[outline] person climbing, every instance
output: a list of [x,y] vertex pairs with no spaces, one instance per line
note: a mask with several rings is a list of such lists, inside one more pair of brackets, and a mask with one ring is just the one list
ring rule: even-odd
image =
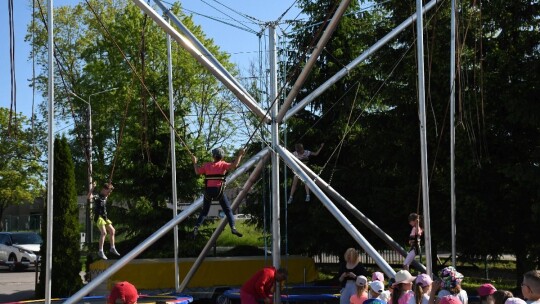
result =
[[112,221],[108,217],[106,208],[107,200],[112,191],[113,191],[114,187],[111,183],[104,184],[98,195],[94,195],[93,192],[96,186],[96,182],[93,182],[88,193],[87,198],[89,202],[93,202],[94,220],[100,232],[98,256],[102,259],[106,260],[108,259],[104,252],[103,248],[106,236],[109,234],[110,248],[110,253],[111,253],[117,256],[121,256],[118,252],[115,247],[115,229],[112,224]]
[[242,148],[238,153],[238,155],[233,163],[223,162],[224,150],[220,148],[217,148],[212,150],[213,161],[204,163],[201,167],[197,165],[197,157],[192,154],[192,161],[194,166],[194,170],[197,175],[205,175],[205,188],[204,193],[203,208],[198,218],[193,231],[193,238],[197,236],[199,227],[201,226],[208,214],[212,201],[218,200],[227,218],[231,229],[231,233],[239,237],[243,236],[236,228],[232,210],[228,198],[224,193],[225,181],[225,175],[229,172],[237,168],[245,152]]
[[[304,149],[303,144],[297,143],[295,146],[295,150],[293,153],[293,155],[306,165],[308,165],[310,156],[318,156],[323,147],[325,143],[322,143],[318,150],[314,152]],[[299,178],[295,173],[293,179],[289,199],[286,203],[291,204],[293,200],[294,194],[296,190]],[[305,201],[308,202],[310,201],[310,192],[309,187],[305,183],[305,190],[306,194]]]

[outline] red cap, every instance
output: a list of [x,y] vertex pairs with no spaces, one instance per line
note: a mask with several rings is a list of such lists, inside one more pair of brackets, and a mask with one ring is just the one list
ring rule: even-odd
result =
[[497,290],[492,284],[486,283],[487,284],[482,284],[477,290],[479,296],[483,297],[494,294],[496,291]]
[[461,300],[458,297],[450,295],[446,295],[448,296],[442,296],[444,297],[440,298],[439,304],[462,304]]
[[114,285],[108,298],[108,304],[113,304],[118,302],[126,304],[132,304],[137,303],[138,293],[134,285],[126,281],[122,282],[119,282]]

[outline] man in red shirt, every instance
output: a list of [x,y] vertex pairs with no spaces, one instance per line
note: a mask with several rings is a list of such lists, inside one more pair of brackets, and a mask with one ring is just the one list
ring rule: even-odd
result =
[[270,267],[265,267],[256,273],[241,287],[240,292],[241,304],[257,304],[259,299],[263,299],[265,304],[269,304],[273,301],[270,297],[273,293],[276,281],[279,283],[286,280],[288,276],[288,271],[283,268],[276,270],[275,267],[269,266]]
[[212,149],[213,162],[208,162],[199,167],[197,164],[197,159],[193,154],[192,157],[195,173],[198,175],[205,175],[205,191],[204,195],[203,208],[199,216],[193,231],[193,237],[197,236],[199,227],[204,221],[209,211],[212,201],[218,200],[227,219],[231,228],[231,233],[242,238],[242,234],[236,230],[235,223],[232,210],[228,199],[223,192],[225,184],[225,175],[236,168],[245,152],[243,149],[240,150],[236,159],[232,164],[222,160],[224,156],[224,151],[220,148]]

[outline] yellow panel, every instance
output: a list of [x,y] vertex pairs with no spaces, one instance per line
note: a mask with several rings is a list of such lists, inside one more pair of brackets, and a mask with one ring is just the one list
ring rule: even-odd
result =
[[[187,288],[223,286],[240,286],[246,281],[257,271],[265,266],[270,266],[272,262],[271,257],[265,261],[265,257],[211,257],[205,259],[189,283]],[[174,288],[175,283],[174,276],[174,259],[142,259],[131,261],[106,281],[108,291],[116,281],[129,281],[139,289],[167,289]],[[313,282],[318,276],[313,259],[300,256],[284,256],[281,261],[283,267],[288,269],[289,273],[288,284],[299,284],[305,282]],[[107,269],[109,265],[114,264],[114,260],[101,260],[90,264],[90,270],[93,277]],[[180,283],[194,263],[194,258],[179,259]]]

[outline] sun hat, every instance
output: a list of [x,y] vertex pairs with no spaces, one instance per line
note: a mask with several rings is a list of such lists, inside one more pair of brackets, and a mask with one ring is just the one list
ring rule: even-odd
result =
[[123,303],[128,304],[132,304],[137,303],[138,295],[137,289],[130,283],[126,281],[122,281],[124,282],[119,282],[114,285],[108,298],[107,304],[114,304],[118,300]]
[[463,281],[464,276],[460,273],[453,267],[452,266],[448,266],[441,270],[440,276],[442,281],[442,287],[445,289],[450,289],[454,288],[458,285],[461,284],[462,279]]
[[484,297],[490,295],[491,295],[497,291],[497,290],[492,284],[486,283],[484,284],[482,284],[477,290],[479,296]]
[[462,304],[461,300],[457,297],[452,295],[448,295],[440,298],[439,304]]
[[384,283],[383,285],[382,281],[373,281],[369,283],[370,288],[375,292],[380,294],[381,293],[384,291]]
[[525,302],[523,299],[515,297],[511,297],[506,300],[504,304],[526,304],[526,300]]
[[407,270],[401,270],[397,272],[395,276],[395,283],[393,283],[393,286],[396,286],[401,283],[412,283],[415,279],[417,277],[412,276]]
[[356,285],[359,286],[366,286],[367,284],[367,278],[365,276],[361,275],[359,276],[357,276],[356,281]]

